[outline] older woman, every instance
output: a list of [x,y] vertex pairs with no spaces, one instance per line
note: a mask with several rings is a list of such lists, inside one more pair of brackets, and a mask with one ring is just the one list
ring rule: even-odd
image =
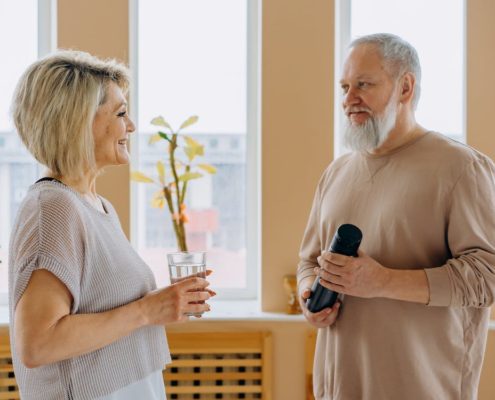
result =
[[109,202],[96,193],[95,180],[104,167],[129,163],[127,142],[135,127],[128,115],[125,94],[128,84],[128,72],[125,67],[113,61],[103,61],[83,52],[63,51],[40,60],[29,67],[19,82],[13,101],[13,117],[20,137],[33,156],[48,169],[46,176],[31,186],[20,208],[12,231],[9,270],[11,332],[14,368],[23,400],[64,399],[165,399],[161,370],[170,358],[163,325],[188,319],[184,314],[208,311],[210,307],[205,303],[214,293],[207,288],[209,282],[199,277],[187,279],[157,291],[151,271],[129,244],[121,228],[116,212]]

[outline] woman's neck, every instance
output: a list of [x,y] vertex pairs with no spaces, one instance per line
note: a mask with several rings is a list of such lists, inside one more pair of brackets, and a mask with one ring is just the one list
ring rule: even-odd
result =
[[56,174],[51,171],[47,171],[44,175],[58,180],[67,186],[81,194],[92,206],[100,211],[104,211],[102,204],[96,192],[96,182],[97,174],[85,174],[81,177],[76,179],[68,177],[62,176]]

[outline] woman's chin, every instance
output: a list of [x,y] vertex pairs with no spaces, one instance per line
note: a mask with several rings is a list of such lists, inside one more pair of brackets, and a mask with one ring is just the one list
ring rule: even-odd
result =
[[122,165],[129,164],[130,162],[130,155],[128,152],[127,148],[124,149],[118,149],[120,150],[116,155],[116,161],[115,165]]

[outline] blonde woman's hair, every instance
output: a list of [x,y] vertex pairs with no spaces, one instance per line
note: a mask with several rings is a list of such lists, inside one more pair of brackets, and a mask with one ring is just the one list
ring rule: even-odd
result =
[[78,179],[87,171],[96,170],[92,126],[98,106],[105,104],[107,87],[113,81],[126,93],[129,83],[129,73],[126,67],[114,60],[102,60],[85,52],[66,50],[54,53],[33,63],[21,77],[14,93],[11,110],[15,126],[24,144],[33,156],[42,164],[49,168],[55,175]]

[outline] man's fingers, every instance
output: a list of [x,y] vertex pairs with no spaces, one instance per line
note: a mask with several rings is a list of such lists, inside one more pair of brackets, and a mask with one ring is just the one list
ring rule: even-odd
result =
[[348,261],[350,257],[341,254],[329,252],[324,252],[322,255],[322,259],[326,261],[340,266],[345,265]]
[[335,284],[324,279],[321,279],[320,282],[321,285],[326,288],[332,291],[339,293],[346,294],[346,290],[344,285],[336,284]]
[[329,283],[342,286],[346,286],[347,283],[348,285],[348,280],[342,275],[328,272],[322,269],[319,269],[318,273],[320,277],[320,282],[322,285],[323,281],[325,281]]
[[317,324],[319,327],[323,327],[328,326],[334,322],[338,315],[340,307],[340,302],[336,302],[333,306],[320,311],[311,315],[313,323]]
[[311,290],[308,288],[304,289],[301,293],[301,297],[305,300],[309,298],[311,294]]

